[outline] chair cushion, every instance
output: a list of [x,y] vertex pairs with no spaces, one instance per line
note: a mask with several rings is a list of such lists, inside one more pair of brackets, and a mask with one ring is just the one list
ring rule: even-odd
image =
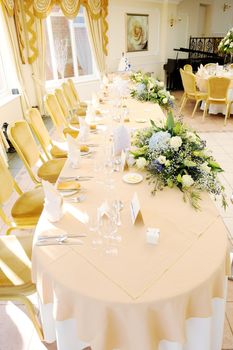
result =
[[0,250],[1,254],[0,263],[0,296],[5,293],[10,291],[10,289],[4,290],[5,287],[19,286],[27,283],[31,283],[31,261],[32,245],[33,235],[21,236],[9,235],[11,236],[0,236]]
[[78,108],[76,111],[76,115],[79,116],[86,116],[86,109],[82,107]]
[[43,164],[39,169],[37,174],[39,178],[48,181],[52,183],[55,183],[65,163],[66,159],[64,158],[60,159],[56,159],[50,160]]
[[75,130],[71,128],[67,127],[68,128],[64,128],[63,131],[63,132],[66,137],[66,134],[68,134],[74,138],[76,138],[78,136],[79,132],[78,130]]
[[59,148],[59,147],[55,145],[53,146],[52,147],[50,152],[52,156],[52,157],[57,158],[67,158],[67,153],[66,151]]
[[22,194],[16,201],[12,208],[11,213],[15,223],[20,225],[36,225],[43,209],[44,201],[44,193],[42,188],[37,188],[30,191],[28,191]]
[[82,101],[80,103],[80,107],[86,109],[87,109],[87,105],[88,106],[86,102]]
[[70,121],[70,124],[79,125],[79,121],[77,117],[79,116],[76,117],[72,117]]

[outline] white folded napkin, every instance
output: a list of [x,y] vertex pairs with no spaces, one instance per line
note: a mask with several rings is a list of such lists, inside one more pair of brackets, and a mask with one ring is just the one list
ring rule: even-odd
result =
[[61,195],[54,186],[50,183],[46,181],[42,180],[42,184],[44,192],[45,198],[44,203],[44,207],[46,214],[47,217],[49,221],[54,222],[59,221],[63,215],[63,200]]
[[78,139],[75,139],[68,134],[67,136],[68,154],[68,158],[70,161],[72,165],[72,167],[77,168],[80,166],[81,157],[80,155],[80,151],[78,143]]
[[125,151],[130,148],[130,135],[128,129],[123,125],[121,125],[115,129],[114,132],[113,138],[114,142],[114,151],[115,155],[120,155],[123,149],[123,151]]
[[79,117],[79,121],[80,127],[79,134],[77,138],[78,141],[82,143],[85,142],[87,142],[89,135],[89,126],[85,120],[85,119]]

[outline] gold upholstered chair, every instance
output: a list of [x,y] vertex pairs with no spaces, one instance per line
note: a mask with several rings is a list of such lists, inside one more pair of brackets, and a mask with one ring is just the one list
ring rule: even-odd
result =
[[207,82],[208,92],[208,94],[203,115],[203,120],[204,122],[205,118],[208,108],[211,103],[217,104],[221,104],[226,105],[226,110],[224,122],[224,125],[226,125],[227,119],[229,117],[230,113],[231,103],[232,105],[233,101],[228,99],[228,91],[231,83],[231,79],[226,77],[221,77],[213,76],[215,77],[210,77]]
[[14,235],[6,236],[1,235],[0,240],[0,300],[18,302],[25,305],[28,314],[41,340],[43,340],[43,333],[33,305],[27,296],[36,292],[36,286],[32,283],[31,276],[31,266],[32,244],[33,235],[22,236],[18,237]]
[[79,104],[81,108],[85,108],[86,109],[87,107],[87,103],[83,101],[81,101],[77,91],[74,83],[72,79],[70,77],[67,81],[67,83],[68,83],[73,94],[76,100]]
[[[41,183],[41,179],[46,180],[52,183],[55,183],[64,165],[66,159],[54,159],[46,161],[44,159],[33,136],[29,126],[26,121],[21,120],[11,124],[8,128],[8,134],[9,138],[16,150],[19,156],[23,162],[32,180],[37,184]],[[38,168],[37,177],[35,173],[35,170],[36,166]],[[42,165],[38,164],[42,162]]]
[[63,135],[66,136],[66,134],[70,134],[71,136],[75,138],[78,136],[79,132],[78,130],[70,127],[68,122],[64,115],[57,99],[55,95],[51,94],[47,94],[45,98],[45,105],[46,109],[50,116],[56,129],[61,136]]
[[85,116],[86,114],[86,104],[85,106],[81,106],[80,104],[80,100],[76,98],[75,94],[73,92],[69,83],[68,82],[64,82],[62,85],[62,89],[65,97],[70,109],[77,115],[81,116]]
[[58,158],[66,158],[67,156],[67,152],[56,145],[54,144],[44,123],[40,113],[38,109],[36,108],[32,108],[28,110],[27,114],[30,125],[36,137],[41,145],[44,152],[47,158],[47,159]]
[[186,64],[185,66],[184,64],[183,70],[187,72],[193,73],[193,70],[192,65],[188,64]]
[[[44,195],[42,187],[36,188],[29,191],[23,193],[18,185],[12,176],[4,160],[0,156],[0,184],[1,182],[0,191],[0,216],[4,222],[8,227],[6,234],[8,235],[12,230],[17,229],[31,229],[35,227],[38,221],[40,216],[43,209],[44,199]],[[8,201],[14,192],[17,192],[18,197],[13,205],[11,209],[11,215],[6,214],[3,208],[4,204]]]
[[55,95],[62,111],[64,116],[71,125],[79,125],[78,115],[75,114],[68,104],[62,89],[55,89]]
[[198,105],[202,100],[206,100],[207,96],[207,93],[201,92],[198,89],[197,91],[195,75],[192,73],[185,71],[181,68],[180,71],[183,86],[184,90],[184,95],[182,103],[180,109],[179,113],[181,113],[188,99],[196,101],[193,111],[192,116],[193,118],[196,111]]

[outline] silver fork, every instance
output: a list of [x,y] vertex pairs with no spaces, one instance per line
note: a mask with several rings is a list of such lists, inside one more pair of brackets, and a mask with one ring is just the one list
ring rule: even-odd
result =
[[92,179],[94,177],[92,176],[83,176],[79,175],[81,176],[62,176],[58,179],[61,181],[62,180],[75,180],[73,181],[77,180],[80,181],[84,180],[83,181]]

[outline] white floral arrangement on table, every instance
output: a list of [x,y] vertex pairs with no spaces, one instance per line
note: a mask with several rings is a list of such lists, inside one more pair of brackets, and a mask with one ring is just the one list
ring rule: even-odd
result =
[[199,202],[201,198],[201,192],[205,191],[215,196],[222,195],[222,207],[226,208],[227,205],[224,192],[224,188],[218,180],[217,174],[223,171],[220,166],[209,153],[206,147],[206,142],[201,139],[197,133],[190,130],[179,120],[175,120],[171,111],[169,111],[166,121],[161,124],[161,120],[158,124],[151,120],[151,126],[144,129],[137,130],[133,137],[131,153],[135,160],[135,165],[140,169],[146,169],[148,172],[147,178],[149,183],[153,185],[152,194],[154,194],[165,187],[178,187],[183,193],[183,197],[185,201],[189,200],[192,206],[196,209],[200,209]]
[[166,90],[164,86],[164,82],[158,80],[150,76],[139,71],[139,72],[135,73],[130,76],[131,79],[135,84],[131,91],[131,96],[141,101],[150,101],[154,103],[158,103],[162,107],[167,110],[173,108],[174,104],[174,96],[171,95],[169,91]]
[[233,55],[233,28],[231,28],[228,32],[226,36],[222,39],[218,47],[218,50],[223,53],[225,54],[229,54]]

